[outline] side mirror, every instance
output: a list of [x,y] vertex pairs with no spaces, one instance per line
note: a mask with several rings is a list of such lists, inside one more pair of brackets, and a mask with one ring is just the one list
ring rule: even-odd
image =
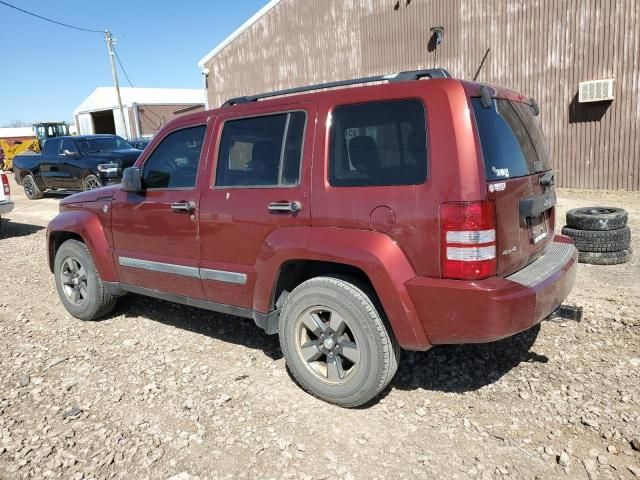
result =
[[69,150],[65,150],[62,152],[63,156],[64,156],[72,158],[78,158],[79,156],[80,155],[76,152],[73,152]]
[[142,192],[141,170],[136,167],[129,167],[124,170],[122,179],[121,184],[123,190],[127,192],[134,193],[138,193]]

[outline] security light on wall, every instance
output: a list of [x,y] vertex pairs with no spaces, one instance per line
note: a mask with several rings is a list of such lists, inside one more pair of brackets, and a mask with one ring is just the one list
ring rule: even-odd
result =
[[434,43],[436,47],[442,43],[443,42],[444,34],[444,27],[442,26],[437,26],[435,27],[431,27],[430,30],[432,42]]

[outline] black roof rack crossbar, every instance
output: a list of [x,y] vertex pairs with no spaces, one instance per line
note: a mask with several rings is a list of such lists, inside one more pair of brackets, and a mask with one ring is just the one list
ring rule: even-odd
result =
[[386,81],[395,82],[419,80],[423,78],[450,78],[451,76],[447,70],[440,68],[430,69],[400,72],[396,74],[372,76],[347,80],[330,82],[274,91],[256,95],[237,97],[227,100],[221,107],[227,107],[240,104],[252,102],[262,99],[324,89],[360,84]]

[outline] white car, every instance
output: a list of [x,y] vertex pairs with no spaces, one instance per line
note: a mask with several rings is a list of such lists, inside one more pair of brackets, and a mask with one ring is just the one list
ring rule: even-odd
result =
[[[8,178],[5,174],[0,172],[0,182],[1,186],[0,191],[0,223],[1,221],[1,216],[8,213],[12,211],[14,206],[13,202],[11,201],[10,190],[10,186]],[[1,229],[1,222],[0,227]]]

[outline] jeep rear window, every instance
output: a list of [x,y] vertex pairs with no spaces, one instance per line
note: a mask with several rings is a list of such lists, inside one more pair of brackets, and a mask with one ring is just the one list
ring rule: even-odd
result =
[[489,182],[502,179],[526,176],[539,172],[546,171],[552,168],[549,153],[545,139],[539,124],[535,117],[531,107],[523,103],[501,99],[494,99],[490,107],[484,108],[480,98],[471,98],[484,158],[486,177]]
[[423,183],[426,179],[427,167],[427,146],[425,108],[419,100],[400,100],[341,106],[334,109],[332,116],[329,162],[329,181],[332,186],[373,186],[414,185]]

